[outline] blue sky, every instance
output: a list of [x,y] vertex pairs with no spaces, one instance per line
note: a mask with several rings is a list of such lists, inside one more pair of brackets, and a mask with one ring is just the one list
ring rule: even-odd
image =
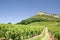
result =
[[0,0],[0,23],[8,23],[9,22],[14,23],[19,22],[24,19],[28,18],[34,15],[37,15],[35,14],[39,11],[47,12],[48,13],[52,13],[59,14],[60,12],[60,0]]

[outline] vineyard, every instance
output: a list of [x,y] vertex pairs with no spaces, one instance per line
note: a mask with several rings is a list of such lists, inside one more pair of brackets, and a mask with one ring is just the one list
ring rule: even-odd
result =
[[34,22],[36,23],[32,23],[27,25],[23,25],[19,24],[21,25],[9,24],[0,24],[0,38],[5,38],[5,40],[13,39],[14,40],[23,40],[34,37],[35,36],[40,35],[42,31],[44,28],[44,27],[48,27],[49,31],[50,33],[51,31],[51,33],[56,39],[60,40],[60,23],[58,22]]
[[39,35],[41,32],[43,28],[43,26],[39,26],[35,25],[31,26],[33,25],[17,25],[5,24],[0,24],[0,38],[3,38],[4,36],[5,40],[13,39],[14,40],[22,40],[33,37],[34,36]]

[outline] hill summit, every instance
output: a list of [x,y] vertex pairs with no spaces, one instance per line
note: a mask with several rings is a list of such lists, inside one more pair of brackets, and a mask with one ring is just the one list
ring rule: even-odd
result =
[[52,17],[60,18],[60,15],[56,14],[51,14],[44,12],[40,11],[36,13],[38,14],[36,15],[40,15],[40,16],[45,15],[54,16]]

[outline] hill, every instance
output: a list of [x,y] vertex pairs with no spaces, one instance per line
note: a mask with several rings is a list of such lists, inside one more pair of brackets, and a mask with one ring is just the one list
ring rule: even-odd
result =
[[43,12],[38,12],[37,15],[31,17],[27,19],[23,20],[22,21],[17,23],[18,24],[29,24],[35,22],[59,22],[60,20],[60,16],[56,14],[50,14]]

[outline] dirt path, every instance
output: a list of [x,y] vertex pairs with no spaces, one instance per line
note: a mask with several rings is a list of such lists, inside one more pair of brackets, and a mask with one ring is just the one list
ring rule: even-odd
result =
[[45,36],[41,39],[44,40],[55,40],[55,38],[51,35],[52,34],[48,32],[48,28],[47,27],[43,30],[45,31]]
[[55,38],[51,35],[52,34],[48,32],[48,28],[46,27],[45,27],[41,34],[37,36],[27,39],[28,40],[55,40]]

